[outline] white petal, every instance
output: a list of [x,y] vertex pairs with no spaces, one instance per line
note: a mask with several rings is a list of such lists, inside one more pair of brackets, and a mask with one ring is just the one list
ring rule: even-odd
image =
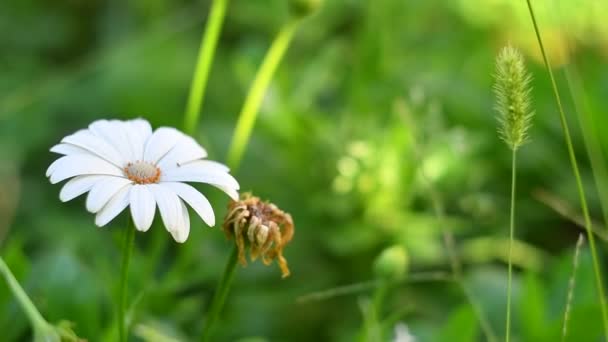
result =
[[74,145],[84,149],[98,156],[119,167],[122,167],[126,162],[123,155],[108,142],[102,138],[97,136],[88,130],[81,130],[71,135],[67,136],[61,140],[62,143],[66,143]]
[[159,209],[160,214],[165,227],[172,235],[177,232],[181,224],[182,219],[181,216],[181,202],[176,193],[169,188],[156,184],[147,185],[153,194]]
[[51,152],[60,154],[64,155],[79,154],[91,154],[91,152],[75,145],[65,143],[61,143],[54,146],[50,149]]
[[137,184],[132,187],[130,194],[130,208],[133,221],[137,230],[145,232],[151,227],[154,217],[156,207],[156,203],[154,199],[154,194],[149,190],[147,185],[141,185]]
[[206,161],[196,161],[182,166],[166,170],[162,170],[161,177],[161,181],[194,182],[208,183],[238,190],[239,186],[238,182],[229,174],[219,169],[220,168],[216,165],[220,163],[211,164],[207,163],[201,163]]
[[50,176],[57,168],[57,167],[63,163],[64,162],[60,160],[63,158],[59,158],[52,163],[50,164],[45,173],[46,177],[50,177]]
[[108,142],[110,144],[121,154],[126,161],[133,161],[137,160],[129,139],[128,140],[127,125],[125,122],[117,120],[97,120],[89,125],[89,129],[92,133]]
[[147,141],[152,134],[152,130],[149,122],[145,120],[140,118],[140,119],[131,120],[126,122],[127,126],[127,135],[133,151],[135,159],[133,160],[144,160],[144,149],[146,145]]
[[207,153],[193,138],[183,135],[179,142],[163,157],[160,160],[157,165],[162,169],[165,168],[171,168],[206,157]]
[[81,155],[75,155],[65,156],[53,162],[47,171],[47,176],[50,176],[51,183],[54,184],[71,177],[82,175],[109,175],[123,177],[123,173],[121,169],[105,160],[96,156],[83,154]]
[[95,175],[86,175],[84,176],[78,176],[71,179],[64,185],[60,192],[59,197],[62,202],[66,202],[71,200],[85,193],[91,189],[93,185],[101,180],[105,177],[111,177],[113,176]]
[[126,186],[113,196],[103,209],[97,213],[95,220],[95,224],[100,227],[104,226],[113,219],[117,216],[128,206],[129,202],[129,193],[132,186]]
[[95,213],[101,210],[112,197],[124,187],[132,184],[132,181],[128,179],[120,177],[106,177],[101,181],[96,183],[89,192],[86,202],[86,208],[90,213]]
[[173,128],[166,127],[162,127],[157,129],[147,141],[144,153],[144,160],[152,163],[156,163],[164,156],[183,138],[184,134]]
[[187,239],[189,235],[190,227],[190,221],[188,212],[187,208],[184,203],[180,199],[180,215],[179,217],[180,219],[176,230],[170,232],[176,242],[180,243],[184,243]]
[[237,189],[232,188],[216,184],[212,184],[211,182],[211,186],[212,185],[223,191],[225,193],[232,199],[235,201],[238,201],[239,199],[239,194],[237,190]]
[[198,191],[193,187],[185,183],[171,182],[160,183],[161,186],[166,186],[170,188],[182,199],[193,208],[196,213],[200,216],[205,223],[211,227],[215,225],[215,218],[212,206],[205,196]]

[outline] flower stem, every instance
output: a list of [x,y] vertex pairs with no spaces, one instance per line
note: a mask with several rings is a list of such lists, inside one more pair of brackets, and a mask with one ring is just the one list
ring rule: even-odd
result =
[[[292,19],[283,26],[271,45],[255,77],[238,118],[237,124],[228,153],[228,165],[233,171],[237,169],[249,140],[261,103],[272,78],[286,51],[300,21],[296,19]],[[232,282],[238,258],[238,250],[235,245],[230,255],[215,293],[212,299],[206,325],[203,332],[202,341],[208,341],[221,312]]]
[[581,178],[567,122],[561,102],[561,98],[559,92],[542,40],[537,23],[531,1],[527,0],[529,12],[534,28],[537,39],[543,58],[544,63],[549,75],[559,111],[560,121],[567,146],[571,166],[575,177],[586,229],[587,235],[591,252],[599,300],[599,304],[601,309],[605,336],[606,341],[608,341],[608,314],[606,305],[602,278],[597,251],[595,244],[595,237],[592,230],[592,225]]
[[256,75],[245,101],[238,119],[228,155],[228,165],[233,168],[237,168],[250,137],[261,104],[274,73],[283,57],[296,30],[299,23],[299,19],[290,19],[282,28],[274,40],[265,57]]
[[234,276],[238,258],[238,249],[235,244],[232,250],[224,271],[212,300],[208,316],[207,322],[205,326],[201,340],[204,342],[209,341],[212,331],[222,309],[231,285]]
[[214,56],[220,32],[227,8],[228,0],[214,0],[211,9],[202,38],[198,56],[197,63],[189,94],[184,124],[184,128],[187,133],[191,135],[193,134],[200,115],[200,111],[203,104],[205,92],[211,66]]
[[0,273],[5,279],[9,288],[28,317],[34,333],[34,341],[48,341],[55,342],[60,340],[59,336],[54,329],[42,316],[26,293],[20,285],[2,258],[0,256]]
[[130,262],[134,244],[135,229],[131,223],[131,218],[129,218],[127,226],[125,227],[124,238],[123,253],[122,257],[121,274],[119,294],[118,313],[119,340],[122,342],[126,342],[128,338],[126,319],[128,288],[128,277]]
[[[446,219],[445,207],[443,199],[433,183],[426,173],[424,167],[421,167],[419,173],[426,189],[426,193],[431,203],[434,214],[441,229],[447,256],[450,263],[451,272],[455,282],[461,289],[465,298],[469,303],[475,314],[487,341],[492,342],[498,341],[496,336],[481,306],[463,279],[462,263],[458,254],[453,233]],[[395,108],[403,118],[406,125],[411,128],[410,140],[413,152],[413,156],[418,164],[422,165],[422,152],[417,139],[416,130],[416,123],[412,114],[411,114],[404,101],[398,101]]]
[[389,280],[381,279],[373,294],[372,300],[369,306],[364,311],[364,320],[362,329],[359,335],[359,341],[382,341],[383,339],[380,321],[385,298],[392,284]]
[[512,281],[512,255],[515,225],[514,223],[515,219],[515,205],[516,183],[516,161],[517,151],[514,147],[512,151],[512,165],[511,169],[512,173],[511,186],[510,215],[509,241],[508,260],[508,272],[507,295],[506,322],[506,335],[505,342],[510,342],[511,310]]

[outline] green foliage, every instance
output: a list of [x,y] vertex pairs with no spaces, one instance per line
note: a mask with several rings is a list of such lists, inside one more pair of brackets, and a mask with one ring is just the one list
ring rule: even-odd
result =
[[[496,48],[511,42],[525,54],[534,83],[535,124],[529,132],[533,139],[518,156],[518,260],[514,263],[513,338],[522,341],[552,341],[559,340],[577,227],[531,195],[539,187],[575,209],[578,200],[557,120],[550,85],[544,76],[524,4],[508,1],[482,2],[476,1],[326,0],[315,15],[302,22],[266,94],[238,174],[243,190],[251,190],[291,213],[297,226],[294,241],[285,252],[293,276],[280,281],[275,269],[255,264],[238,270],[223,318],[217,325],[217,341],[353,341],[363,324],[357,296],[341,296],[296,304],[295,298],[305,294],[373,279],[373,260],[383,249],[396,244],[406,247],[410,264],[408,274],[449,269],[441,233],[420,174],[423,169],[445,202],[446,216],[464,264],[464,279],[501,338],[506,298],[506,240],[511,160],[496,135],[491,88]],[[0,5],[0,19],[3,29],[0,51],[0,253],[48,322],[71,321],[76,334],[91,341],[116,341],[113,314],[120,258],[122,217],[106,229],[96,229],[82,198],[63,204],[57,199],[59,187],[48,184],[43,173],[53,158],[47,149],[65,135],[101,117],[130,118],[143,115],[155,125],[181,126],[209,1],[59,2],[7,0]],[[188,340],[202,332],[204,316],[231,246],[217,228],[207,229],[194,219],[189,241],[177,247],[157,221],[147,234],[137,234],[128,290],[134,298],[132,339]],[[290,13],[284,0],[230,1],[211,72],[198,129],[193,134],[216,160],[224,160],[239,110],[268,46]],[[459,289],[450,281],[410,282],[406,279],[387,293],[379,318],[384,337],[391,338],[399,321],[420,341],[472,341],[483,336]],[[600,15],[605,4],[596,1],[597,10],[577,1],[560,1],[566,29],[574,30],[579,71],[588,98],[598,113],[605,106],[607,21]],[[570,341],[595,341],[603,335],[589,252],[582,249],[568,335]],[[0,286],[0,330],[4,341],[30,341],[32,333],[25,317],[3,282]],[[412,130],[393,108],[397,100],[405,102],[415,119],[422,160],[417,162],[408,139]],[[219,192],[205,187],[218,218],[223,217],[226,200]],[[548,23],[548,37],[562,37],[549,10],[539,8],[541,22]],[[590,190],[593,183],[587,161],[581,158],[581,173]],[[608,121],[598,114],[593,121],[596,133],[607,129]],[[599,203],[592,192],[589,197],[591,215],[600,217]],[[608,135],[596,135],[603,154],[608,153]],[[551,53],[559,54],[558,44],[547,44]],[[583,143],[576,143],[577,155],[584,156]],[[573,141],[582,141],[573,128]]]

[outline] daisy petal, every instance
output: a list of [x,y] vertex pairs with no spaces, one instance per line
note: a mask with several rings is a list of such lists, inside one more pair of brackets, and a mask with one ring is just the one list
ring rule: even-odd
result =
[[156,207],[156,203],[153,195],[146,185],[141,185],[137,184],[132,187],[130,194],[130,208],[133,221],[137,230],[144,232],[148,230],[151,226],[153,221]]
[[179,165],[207,157],[207,152],[191,137],[183,135],[179,142],[163,157],[160,160],[157,165],[162,169],[166,169],[179,166]]
[[144,160],[144,149],[147,141],[152,134],[152,130],[149,122],[143,119],[134,119],[126,122],[128,128],[127,131],[127,136],[130,142],[134,154],[135,160]]
[[130,186],[126,186],[114,195],[101,211],[98,212],[95,219],[95,224],[100,227],[104,226],[117,216],[128,206],[129,202],[129,194],[131,187]]
[[94,184],[100,181],[105,177],[110,177],[112,176],[96,175],[86,175],[84,176],[78,176],[71,179],[64,185],[60,192],[59,197],[62,202],[66,202],[71,200],[87,192],[92,188]]
[[164,170],[161,176],[161,181],[193,182],[197,182],[213,184],[238,190],[239,186],[238,182],[229,174],[207,164],[201,164],[198,160],[197,162],[189,163],[180,167]]
[[225,193],[232,199],[235,201],[238,201],[239,199],[239,194],[237,190],[237,189],[232,188],[216,184],[211,183],[209,184],[221,190]]
[[172,234],[177,231],[180,225],[181,217],[181,207],[180,205],[181,201],[175,192],[167,187],[161,186],[158,184],[151,184],[147,186],[153,194],[159,209],[160,214],[166,229]]
[[126,123],[122,121],[114,120],[109,121],[107,120],[97,120],[89,125],[89,130],[95,135],[103,139],[113,146],[127,161],[132,161],[137,160],[130,142],[127,136]]
[[87,150],[72,144],[61,143],[54,146],[50,149],[50,153],[51,152],[64,155],[81,154],[91,154],[91,152]]
[[132,181],[128,179],[120,177],[106,177],[101,181],[96,183],[89,192],[86,202],[86,208],[90,213],[95,213],[101,210],[112,197],[124,187],[132,183]]
[[105,160],[93,155],[81,154],[83,155],[75,155],[65,156],[52,163],[47,171],[47,176],[50,176],[50,183],[55,184],[69,178],[82,175],[109,175],[122,177],[123,173],[121,169]]
[[190,221],[188,212],[187,208],[183,202],[179,200],[180,207],[180,211],[179,222],[176,230],[170,232],[176,242],[180,243],[184,243],[187,239],[189,235],[190,227]]
[[160,183],[161,186],[165,186],[170,188],[184,201],[194,209],[194,210],[206,224],[212,227],[215,225],[215,218],[212,206],[205,196],[198,191],[193,187],[185,183],[171,182]]
[[45,175],[47,176],[45,177],[50,177],[52,175],[59,165],[60,165],[64,162],[62,160],[60,160],[64,158],[60,158],[51,163],[47,169]]
[[88,130],[81,130],[62,139],[61,142],[77,146],[86,150],[94,154],[119,167],[120,167],[126,163],[122,155],[113,146],[103,139],[97,136]]
[[167,127],[161,127],[156,130],[148,140],[144,152],[144,160],[152,163],[156,163],[164,156],[181,140],[184,135],[176,129]]

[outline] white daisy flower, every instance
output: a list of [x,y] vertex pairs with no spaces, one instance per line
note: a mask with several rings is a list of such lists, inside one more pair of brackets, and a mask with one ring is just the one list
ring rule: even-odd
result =
[[88,127],[62,139],[60,143],[52,147],[49,151],[63,155],[49,166],[46,174],[52,184],[70,179],[61,190],[59,198],[64,202],[71,200],[87,192],[86,207],[89,212],[96,214],[95,223],[102,228],[129,206],[132,218],[137,230],[145,232],[151,227],[157,205],[165,227],[177,242],[184,243],[189,235],[190,221],[186,203],[210,226],[215,226],[215,217],[211,205],[205,196],[186,182],[196,182],[210,184],[222,190],[234,200],[238,200],[239,183],[229,174],[229,170],[225,165],[206,159],[207,153],[194,139],[173,128],[161,127],[154,131],[146,120],[137,119],[129,121],[97,120]]

